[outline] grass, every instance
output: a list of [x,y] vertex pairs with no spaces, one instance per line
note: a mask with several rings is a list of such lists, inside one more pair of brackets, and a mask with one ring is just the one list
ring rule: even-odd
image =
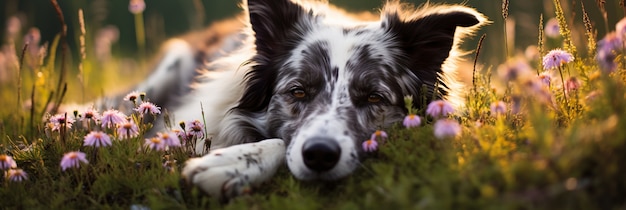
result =
[[[331,183],[305,182],[295,180],[286,167],[282,167],[274,178],[248,195],[244,195],[225,203],[204,195],[196,189],[181,182],[180,171],[189,154],[186,147],[173,148],[165,152],[144,148],[144,132],[151,126],[136,112],[130,118],[139,124],[142,132],[137,137],[122,140],[110,129],[103,129],[114,138],[112,147],[98,148],[81,146],[89,126],[79,123],[64,131],[54,132],[41,121],[51,98],[62,101],[63,97],[80,98],[83,91],[93,96],[109,85],[106,81],[114,81],[110,69],[121,67],[118,59],[96,68],[98,61],[87,59],[90,85],[83,90],[68,89],[66,96],[61,95],[63,84],[81,82],[70,77],[57,84],[62,60],[58,59],[63,40],[50,44],[46,61],[32,68],[22,68],[21,82],[14,81],[0,84],[1,100],[9,103],[0,112],[0,154],[12,156],[19,167],[29,174],[24,182],[12,182],[6,177],[0,178],[0,206],[4,209],[120,209],[135,205],[147,206],[153,209],[187,209],[210,208],[237,209],[550,209],[625,209],[626,169],[623,165],[626,160],[626,66],[623,51],[614,50],[616,69],[606,72],[595,57],[580,55],[567,38],[563,45],[576,59],[551,70],[554,74],[551,86],[536,89],[536,70],[529,70],[527,77],[506,78],[502,91],[494,91],[495,82],[504,79],[491,76],[491,69],[478,69],[467,97],[466,106],[450,117],[461,124],[462,132],[458,136],[438,139],[434,136],[433,119],[427,118],[421,127],[408,129],[399,125],[386,129],[390,139],[366,158],[354,174],[345,179]],[[86,152],[89,163],[63,172],[59,164],[64,153],[76,150]],[[558,72],[581,80],[581,86],[564,94]],[[503,114],[493,115],[489,105],[497,101],[505,101],[509,110]],[[35,101],[33,108],[18,107],[13,103],[20,93],[22,98]],[[579,31],[562,30],[563,38]],[[585,34],[591,38],[593,29],[586,28]],[[512,71],[505,64],[500,71]],[[418,115],[424,116],[424,110],[415,110]],[[18,85],[23,89],[17,94]],[[538,42],[543,47],[543,38]]]

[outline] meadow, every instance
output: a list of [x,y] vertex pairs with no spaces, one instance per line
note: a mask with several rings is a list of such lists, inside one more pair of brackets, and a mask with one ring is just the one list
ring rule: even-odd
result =
[[[262,209],[626,209],[626,203],[626,44],[626,19],[620,20],[624,13],[608,13],[606,8],[624,7],[624,1],[607,3],[603,1],[576,5],[580,19],[572,19],[559,0],[547,1],[554,9],[540,17],[534,45],[521,47],[508,44],[505,37],[500,46],[506,60],[499,63],[483,63],[484,47],[492,35],[478,34],[474,50],[467,57],[472,74],[468,81],[465,107],[436,110],[446,105],[446,101],[438,101],[430,108],[417,110],[412,108],[406,120],[382,131],[364,144],[367,156],[353,175],[332,183],[297,181],[284,166],[273,179],[247,194],[228,201],[209,197],[181,180],[180,172],[186,160],[192,157],[193,139],[205,137],[202,119],[191,122],[179,122],[167,116],[167,111],[150,102],[150,95],[132,92],[122,101],[136,108],[123,114],[114,110],[80,110],[58,113],[59,105],[69,101],[86,102],[114,92],[126,91],[147,72],[150,56],[140,1],[131,1],[130,10],[136,29],[131,39],[136,39],[139,59],[132,63],[111,51],[121,34],[113,28],[89,26],[82,19],[82,11],[65,11],[56,0],[50,0],[51,9],[60,26],[52,42],[39,44],[38,30],[23,30],[18,20],[8,18],[0,60],[0,145],[0,209],[9,209]],[[162,114],[172,130],[155,136],[146,134],[152,125],[148,119]],[[500,16],[489,16],[506,31],[509,15],[509,0],[502,0]],[[591,9],[600,11],[600,19],[592,19],[586,12]],[[76,20],[65,19],[63,13],[79,13]],[[67,22],[76,22],[78,27],[67,30]],[[620,17],[613,21],[607,16]],[[416,97],[408,100],[426,100]]]

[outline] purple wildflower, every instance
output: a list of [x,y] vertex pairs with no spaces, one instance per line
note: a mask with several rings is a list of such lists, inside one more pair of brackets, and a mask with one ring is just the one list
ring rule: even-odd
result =
[[597,43],[598,47],[598,51],[602,51],[609,52],[618,51],[622,50],[624,46],[623,43],[623,38],[614,32],[613,32],[606,34],[604,38]]
[[530,74],[531,70],[531,68],[529,64],[524,60],[520,59],[510,59],[505,63],[499,66],[498,69],[498,74],[503,80],[508,81],[513,81],[519,79],[517,78],[525,77]]
[[142,114],[147,114],[149,113],[154,115],[162,113],[161,112],[160,110],[161,108],[150,102],[143,102],[134,110]]
[[146,4],[145,4],[144,0],[130,0],[129,5],[129,11],[133,14],[138,14],[142,13],[145,9],[146,8]]
[[180,140],[176,134],[172,132],[170,133],[157,133],[157,137],[161,139],[166,146],[173,147],[177,147],[181,146]]
[[448,119],[442,119],[437,121],[434,125],[434,135],[439,139],[443,139],[449,137],[454,137],[459,135],[461,131],[461,128],[459,124],[456,120]]
[[448,102],[444,100],[437,100],[430,103],[427,108],[426,113],[427,114],[435,118],[441,117],[445,117],[451,114],[455,111],[453,106]]
[[539,75],[538,74],[538,78],[541,82],[541,83],[547,87],[549,87],[551,83],[551,77],[549,72],[547,71],[545,72],[544,72]]
[[613,32],[606,35],[603,39],[598,42],[598,46],[596,58],[598,61],[602,70],[609,73],[614,71],[617,67],[617,64],[615,62],[616,55],[615,52],[622,50],[624,46],[622,37]]
[[421,122],[420,117],[416,115],[412,114],[410,114],[406,116],[403,121],[403,125],[407,128],[416,127],[420,126]]
[[6,179],[13,182],[20,182],[24,181],[28,179],[28,176],[26,172],[25,172],[21,169],[9,169],[5,174]]
[[119,124],[118,123],[117,134],[120,139],[126,139],[135,137],[139,135],[139,131],[138,127],[134,122],[132,119],[131,120],[127,120]]
[[176,134],[177,137],[183,141],[183,146],[185,142],[186,140],[187,142],[187,140],[192,138],[194,136],[188,134],[182,130],[178,129],[172,129],[171,131],[175,134]]
[[97,111],[97,110],[93,108],[89,108],[83,113],[82,118],[84,120],[91,120],[96,121],[100,119],[100,115]]
[[546,23],[545,27],[544,32],[546,36],[552,38],[556,38],[560,36],[560,28],[558,20],[556,18],[552,18]]
[[618,57],[612,52],[602,51],[598,51],[596,58],[603,72],[607,73],[611,73],[615,71],[617,69],[617,65],[614,60]]
[[102,127],[105,128],[115,128],[117,125],[126,121],[126,115],[125,115],[117,110],[111,109],[110,110],[104,111],[101,118]]
[[80,166],[80,162],[82,162],[86,164],[88,164],[88,160],[86,158],[86,154],[82,152],[78,151],[73,151],[71,152],[65,153],[60,163],[60,165],[62,169],[62,171],[64,171],[69,168],[79,168]]
[[92,131],[84,137],[84,142],[83,146],[87,146],[102,147],[111,146],[112,143],[110,138],[107,134],[100,131]]
[[6,170],[8,169],[17,167],[17,165],[13,158],[12,157],[5,154],[0,154],[0,170]]
[[374,140],[378,139],[382,141],[383,143],[387,140],[388,136],[388,134],[384,131],[380,130],[376,130],[371,136],[371,140]]
[[195,121],[188,122],[189,126],[185,126],[188,128],[188,134],[195,137],[200,138],[204,137],[204,127],[203,123],[198,120],[193,120]]
[[134,103],[136,103],[140,96],[139,92],[135,91],[133,91],[129,93],[123,98],[123,100],[130,101]]
[[165,143],[164,142],[161,138],[157,137],[152,137],[154,138],[146,139],[145,140],[145,146],[153,150],[162,151],[164,151],[166,147]]
[[502,115],[506,113],[506,103],[505,103],[502,101],[496,101],[498,102],[493,102],[490,106],[491,113],[493,116],[497,116]]
[[[528,80],[523,83],[526,89],[524,90],[528,90],[527,93],[531,95],[536,99],[541,99],[538,101],[545,103],[551,103],[552,101],[552,94],[550,90],[549,90],[547,86],[543,85],[543,83],[537,80]],[[517,111],[513,111],[513,113],[517,113]]]
[[365,152],[373,152],[377,150],[378,146],[378,145],[377,141],[373,139],[368,139],[370,140],[367,140],[362,143],[362,147]]
[[66,118],[66,113],[62,113],[64,114],[59,114],[55,115],[50,118],[50,122],[54,124],[53,125],[52,131],[59,131],[62,126],[64,126],[68,129],[70,129],[75,121],[71,118]]
[[559,49],[554,49],[556,50],[551,50],[543,59],[543,66],[545,70],[548,70],[560,67],[564,64],[568,63],[574,60],[574,59],[573,55],[563,50]]
[[573,92],[579,89],[581,86],[582,85],[580,81],[575,77],[570,77],[569,79],[565,81],[565,88],[568,93]]

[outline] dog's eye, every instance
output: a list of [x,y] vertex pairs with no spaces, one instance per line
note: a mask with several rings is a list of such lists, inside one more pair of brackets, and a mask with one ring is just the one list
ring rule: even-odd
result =
[[368,96],[368,102],[373,103],[378,103],[382,101],[382,97],[381,95],[376,93],[373,93]]
[[301,99],[305,97],[306,97],[306,92],[301,88],[295,88],[291,90],[291,94],[296,98]]

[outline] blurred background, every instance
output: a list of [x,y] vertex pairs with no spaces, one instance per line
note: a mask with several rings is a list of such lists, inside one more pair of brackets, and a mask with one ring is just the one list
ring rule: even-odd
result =
[[[555,16],[552,0],[514,0],[510,2],[506,33],[503,26],[502,2],[498,0],[431,0],[430,2],[462,3],[476,8],[488,16],[494,23],[478,32],[476,36],[466,42],[464,49],[475,49],[480,35],[487,34],[479,62],[491,66],[496,66],[504,61],[507,55],[504,48],[505,36],[507,37],[509,48],[508,55],[523,54],[527,46],[537,44],[540,17],[542,13],[544,26]],[[71,59],[75,64],[77,59],[80,33],[78,22],[78,9],[83,8],[87,34],[85,38],[88,46],[98,47],[97,41],[104,39],[110,44],[109,51],[100,49],[86,49],[88,55],[108,54],[118,58],[136,58],[138,50],[136,36],[135,17],[129,10],[129,0],[88,0],[84,1],[60,1],[59,3],[68,26],[68,40],[71,51]],[[145,10],[142,15],[145,26],[145,58],[153,57],[162,42],[169,38],[181,35],[196,30],[201,30],[213,21],[228,18],[240,12],[239,1],[229,0],[147,0]],[[5,45],[11,25],[17,20],[18,26],[11,30],[19,30],[18,34],[27,34],[22,37],[18,36],[14,39],[16,48],[20,49],[24,40],[35,27],[39,32],[39,44],[50,43],[60,31],[61,27],[54,8],[49,1],[39,0],[1,0],[0,5],[0,28],[7,29],[0,36]],[[574,29],[574,42],[579,46],[585,46],[584,27],[582,20],[582,6],[584,5],[597,32],[597,37],[601,38],[609,30],[614,30],[614,24],[625,15],[617,0],[606,1],[605,7],[608,20],[606,25],[596,0],[561,0],[568,23]],[[383,2],[382,0],[328,0],[333,4],[351,11],[366,11],[377,12]],[[558,46],[560,42],[558,37],[554,39],[546,39],[547,49]],[[407,0],[417,5],[423,4],[426,0]],[[94,52],[98,50],[105,52]]]

